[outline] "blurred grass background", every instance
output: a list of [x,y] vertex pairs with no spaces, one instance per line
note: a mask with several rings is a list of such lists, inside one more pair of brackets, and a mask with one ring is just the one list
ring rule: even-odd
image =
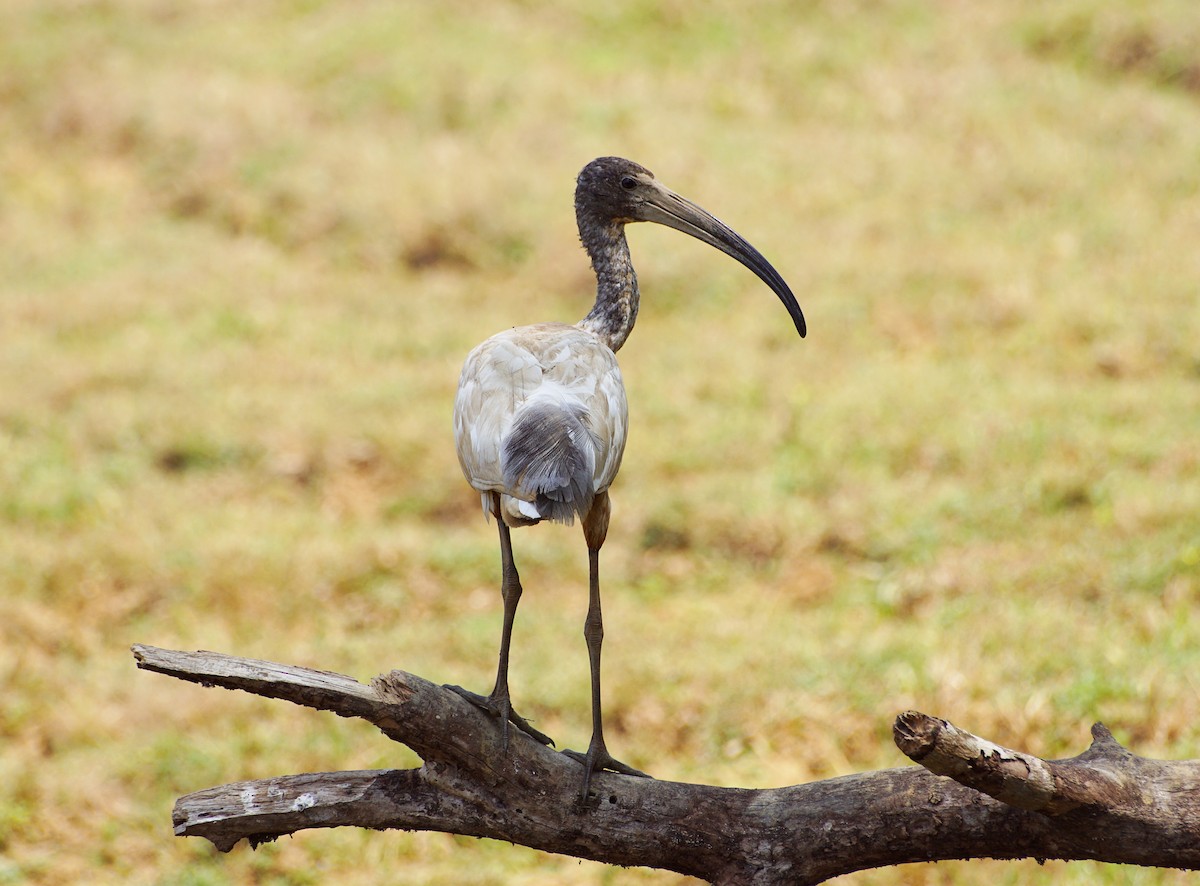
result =
[[[1200,481],[1200,18],[1191,0],[970,3],[908,0],[716,3],[212,2],[8,0],[0,19],[0,883],[295,884],[680,883],[680,877],[553,858],[503,844],[437,835],[317,832],[225,856],[170,835],[173,798],[217,783],[309,770],[417,765],[368,726],[136,672],[130,643],[212,649],[342,671],[364,679],[393,667],[486,690],[499,633],[498,546],[455,462],[448,417],[461,359],[474,343],[507,325],[583,316],[594,286],[572,222],[573,176],[594,155],[628,155],[733,225],[769,257],[797,291],[812,331],[802,343],[771,294],[733,261],[663,228],[630,231],[644,293],[641,320],[622,356],[633,425],[604,556],[606,715],[614,754],[663,778],[768,787],[905,763],[889,740],[892,716],[914,706],[1011,746],[1052,758],[1082,751],[1097,718],[1140,754],[1200,757]],[[541,528],[514,536],[525,587],[511,672],[516,706],[567,747],[587,741],[586,558],[578,530]],[[845,883],[1176,883],[1183,875],[1094,865],[972,862],[861,873]]]

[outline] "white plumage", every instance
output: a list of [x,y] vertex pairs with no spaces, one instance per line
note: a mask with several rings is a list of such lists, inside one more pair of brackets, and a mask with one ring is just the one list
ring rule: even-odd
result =
[[454,411],[454,432],[458,458],[469,484],[480,492],[484,513],[492,514],[491,492],[500,493],[503,518],[511,526],[528,525],[546,519],[568,523],[587,512],[595,495],[607,490],[618,472],[625,444],[628,415],[626,396],[615,354],[594,333],[558,322],[513,328],[487,339],[469,354],[462,370]]

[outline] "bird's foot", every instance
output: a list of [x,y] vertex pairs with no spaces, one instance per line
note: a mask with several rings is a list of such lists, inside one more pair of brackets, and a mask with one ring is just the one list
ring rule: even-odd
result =
[[590,785],[592,774],[597,771],[609,771],[619,774],[636,777],[651,778],[648,774],[621,762],[611,756],[602,742],[593,742],[586,753],[567,749],[561,752],[566,756],[580,763],[584,768],[584,776],[581,791],[581,802],[586,802]]
[[502,746],[507,751],[509,725],[510,723],[543,745],[553,746],[554,742],[551,738],[535,728],[514,710],[507,694],[484,696],[467,690],[460,686],[445,684],[444,688],[449,689],[472,704],[500,720],[502,733]]

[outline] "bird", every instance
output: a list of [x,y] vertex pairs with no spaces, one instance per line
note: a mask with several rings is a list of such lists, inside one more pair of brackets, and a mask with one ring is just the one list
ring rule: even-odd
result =
[[611,511],[609,489],[621,465],[628,425],[628,405],[616,354],[631,333],[638,314],[640,294],[624,228],[634,222],[650,222],[671,227],[727,253],[754,273],[780,298],[801,337],[806,336],[806,321],[796,299],[783,278],[753,246],[707,211],[662,185],[648,168],[620,157],[600,157],[588,163],[577,176],[574,203],[579,236],[597,280],[595,304],[579,323],[546,322],[507,329],[480,343],[466,358],[455,397],[453,423],[457,455],[466,480],[480,495],[484,513],[499,526],[503,616],[496,681],[486,697],[457,686],[446,687],[500,720],[503,750],[507,752],[510,724],[546,746],[554,743],[512,708],[508,677],[512,631],[522,587],[513,555],[510,529],[546,522],[581,523],[589,557],[589,602],[583,629],[590,665],[592,736],[586,752],[562,751],[584,767],[580,798],[586,801],[594,772],[646,776],[609,754],[603,733],[600,670],[603,633],[598,558],[608,530]]

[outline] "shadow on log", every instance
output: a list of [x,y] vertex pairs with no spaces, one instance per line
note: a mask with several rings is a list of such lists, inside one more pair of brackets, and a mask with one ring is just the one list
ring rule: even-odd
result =
[[972,858],[1089,860],[1188,869],[1200,869],[1200,762],[1145,760],[1124,749],[1097,723],[1089,750],[1070,760],[1048,761],[999,746],[917,711],[899,715],[893,729],[898,747],[921,766],[891,769],[789,787],[755,790],[706,786],[597,773],[585,802],[579,795],[580,764],[514,730],[503,753],[498,724],[453,692],[404,671],[392,671],[364,685],[345,675],[206,652],[182,652],[134,645],[137,667],[209,686],[237,689],[367,721],[423,758],[420,769],[310,773],[224,785],[183,796],[172,814],[177,836],[204,836],[223,852],[245,838],[253,846],[307,828],[344,826],[436,831],[497,839],[552,852],[619,865],[654,867],[726,884],[814,884],[848,872],[912,862]]

